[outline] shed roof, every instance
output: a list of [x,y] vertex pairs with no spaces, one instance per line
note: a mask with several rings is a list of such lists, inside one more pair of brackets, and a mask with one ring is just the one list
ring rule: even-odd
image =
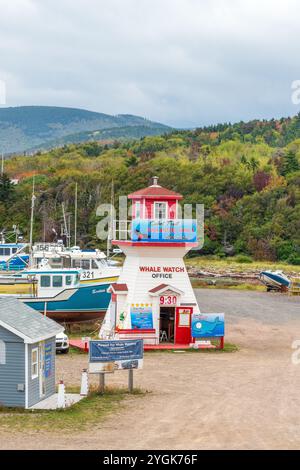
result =
[[64,330],[62,326],[33,309],[17,299],[13,297],[0,297],[0,325],[24,340],[25,343],[33,343],[53,337]]

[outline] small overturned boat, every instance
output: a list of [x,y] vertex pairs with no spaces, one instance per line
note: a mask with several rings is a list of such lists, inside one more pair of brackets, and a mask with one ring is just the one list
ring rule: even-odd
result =
[[262,271],[259,276],[261,282],[267,287],[267,291],[274,290],[286,290],[288,289],[290,285],[290,281],[288,277],[281,271],[279,270],[275,270],[277,271]]

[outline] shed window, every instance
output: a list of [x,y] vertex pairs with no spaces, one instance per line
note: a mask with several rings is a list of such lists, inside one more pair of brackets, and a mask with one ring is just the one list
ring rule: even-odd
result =
[[63,279],[61,275],[55,275],[53,276],[52,285],[54,287],[62,287],[63,281]]
[[0,340],[0,365],[5,365],[6,363],[6,345],[4,341],[2,340]]
[[32,379],[34,379],[38,377],[38,348],[34,348],[33,350],[32,348],[32,354],[31,367],[31,371]]
[[42,275],[41,278],[41,287],[50,287],[50,276],[48,276]]

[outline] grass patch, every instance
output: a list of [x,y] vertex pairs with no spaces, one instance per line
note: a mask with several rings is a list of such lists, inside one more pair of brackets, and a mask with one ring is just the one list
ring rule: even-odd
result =
[[211,280],[207,281],[202,278],[191,278],[192,287],[195,288],[223,289],[243,290],[260,291],[265,291],[266,287],[262,284],[245,282],[238,282],[234,281],[230,282],[223,281],[222,279],[216,279],[213,284]]
[[209,270],[209,267],[217,269],[224,269],[228,268],[234,271],[241,272],[256,270],[274,270],[279,269],[286,272],[293,272],[300,273],[300,265],[294,265],[283,262],[258,261],[254,261],[250,263],[239,262],[239,257],[230,257],[223,259],[217,259],[211,256],[199,256],[197,257],[185,258],[186,266],[192,266],[204,269],[205,270]]
[[[145,394],[139,389],[135,389],[133,393],[129,394],[127,389],[107,388],[104,394],[99,394],[96,390],[92,390],[89,396],[71,407],[66,409],[54,410],[29,410],[5,408],[0,408],[0,429],[30,430],[49,431],[65,430],[80,431],[91,425],[98,424],[109,414],[120,409],[122,401],[129,396],[142,396]],[[69,394],[76,389],[68,389]]]

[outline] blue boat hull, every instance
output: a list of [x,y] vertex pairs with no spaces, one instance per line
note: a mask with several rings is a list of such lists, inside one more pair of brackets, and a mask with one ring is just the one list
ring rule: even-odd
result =
[[29,256],[27,255],[22,255],[24,256],[19,256],[12,259],[8,262],[8,263],[4,261],[0,261],[0,271],[19,271],[23,270],[28,266],[29,260]]
[[54,299],[46,302],[41,299],[34,300],[30,299],[20,299],[27,305],[40,312],[45,314],[45,309],[48,317],[60,322],[64,322],[68,323],[88,321],[98,319],[102,319],[109,305],[111,294],[107,292],[110,284],[105,284],[101,285],[93,285],[81,286],[68,300],[58,301]]
[[264,283],[271,286],[278,287],[282,286],[288,288],[290,284],[290,281],[284,277],[283,277],[278,274],[267,271],[264,271],[260,273],[260,279],[264,279]]

